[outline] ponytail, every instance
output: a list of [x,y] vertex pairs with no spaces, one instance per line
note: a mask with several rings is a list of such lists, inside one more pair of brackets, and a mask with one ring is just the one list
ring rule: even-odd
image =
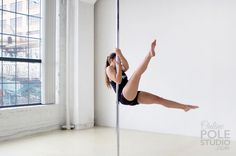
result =
[[115,59],[116,53],[112,53],[108,56],[107,57],[105,65],[105,83],[108,88],[110,88],[110,83],[108,75],[107,77],[106,69],[109,65],[110,67],[110,62],[108,62],[112,59]]
[[109,79],[106,72],[106,68],[110,65],[109,60],[109,55],[106,60],[105,71],[105,83],[108,88],[110,88],[110,84]]

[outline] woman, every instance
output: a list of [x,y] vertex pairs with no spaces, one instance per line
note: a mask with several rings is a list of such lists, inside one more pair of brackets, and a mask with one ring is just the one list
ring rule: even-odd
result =
[[[191,109],[194,109],[199,107],[197,106],[191,105],[187,105],[165,99],[156,95],[143,91],[138,91],[139,82],[142,75],[145,71],[147,68],[150,61],[155,55],[156,40],[152,42],[150,50],[145,58],[138,68],[135,71],[129,80],[128,79],[126,74],[125,73],[129,68],[129,64],[125,58],[122,54],[120,49],[116,49],[114,54],[112,53],[107,57],[106,64],[105,72],[106,76],[106,84],[108,87],[112,86],[115,92],[116,92],[116,83],[120,84],[119,85],[118,96],[119,103],[120,102],[125,105],[130,105],[132,106],[140,104],[160,104],[166,107],[171,108],[181,109],[187,112]],[[119,57],[119,62],[116,61],[116,57]],[[118,64],[117,69],[116,67],[116,63]]]

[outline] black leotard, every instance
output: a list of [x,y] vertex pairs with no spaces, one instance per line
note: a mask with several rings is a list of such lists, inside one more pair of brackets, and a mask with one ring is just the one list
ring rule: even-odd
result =
[[[119,97],[118,95],[118,100],[120,101],[121,94],[123,89],[127,83],[128,82],[128,78],[125,72],[123,70],[122,73],[122,81],[119,85],[118,93]],[[114,81],[110,81],[112,87],[115,92],[116,92],[116,83]]]
[[[141,91],[138,91],[136,96],[135,99],[134,99],[131,101],[128,100],[123,96],[122,91],[126,84],[127,84],[128,80],[128,78],[124,71],[122,71],[122,80],[120,84],[119,83],[118,95],[118,99],[121,103],[125,105],[129,105],[133,106],[139,104],[137,98],[138,100],[138,96],[140,92]],[[116,83],[114,81],[110,81],[110,83],[114,91],[116,92]]]

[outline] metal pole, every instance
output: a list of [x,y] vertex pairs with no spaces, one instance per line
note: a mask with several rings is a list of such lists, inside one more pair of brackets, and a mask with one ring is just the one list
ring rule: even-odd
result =
[[[117,156],[121,155],[120,154],[120,136],[119,121],[119,104],[118,95],[119,85],[120,84],[116,83],[116,125],[117,141]],[[116,48],[119,48],[119,0],[116,0]],[[118,62],[120,61],[118,57],[116,57],[116,61]],[[118,69],[118,64],[116,64],[116,68]]]

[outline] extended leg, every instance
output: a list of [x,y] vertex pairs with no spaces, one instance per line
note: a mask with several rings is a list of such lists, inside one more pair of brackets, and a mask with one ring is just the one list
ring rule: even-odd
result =
[[147,92],[141,91],[139,94],[138,98],[138,102],[141,104],[159,104],[169,108],[172,108],[181,109],[185,111],[190,111],[188,110],[193,109],[198,108],[198,106],[188,105],[182,104],[174,101],[168,100],[153,94]]
[[136,97],[138,89],[139,83],[141,76],[146,70],[151,59],[151,58],[155,56],[155,52],[156,40],[153,43],[152,41],[151,48],[150,52],[147,55],[143,61],[136,70],[133,74],[124,88],[122,92],[124,96],[127,100],[132,100]]
[[122,94],[123,92],[124,97],[128,100],[133,100],[136,96],[139,84],[139,83],[141,76],[145,71],[146,70],[149,63],[151,59],[151,56],[148,54],[145,58],[144,60],[136,70],[130,78],[128,82],[124,88]]

